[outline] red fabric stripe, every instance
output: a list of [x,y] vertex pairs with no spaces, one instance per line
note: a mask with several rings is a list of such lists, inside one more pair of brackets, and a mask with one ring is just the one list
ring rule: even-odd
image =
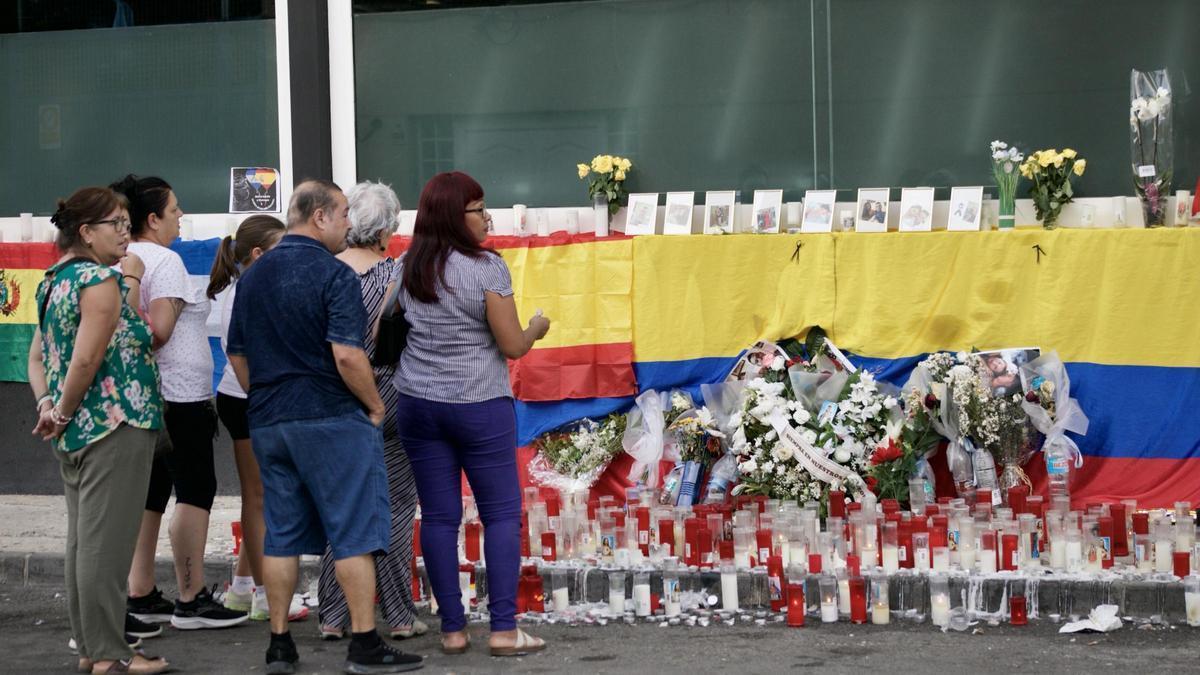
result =
[[56,262],[61,255],[54,243],[0,243],[0,269],[34,269],[43,270],[48,268]]
[[[614,241],[629,238],[620,233],[615,233],[607,237],[597,237],[592,233],[569,234],[563,231],[559,231],[545,237],[532,236],[528,237],[520,237],[508,235],[501,236],[497,235],[489,237],[485,242],[485,246],[496,250],[514,248],[535,248],[601,241]],[[397,235],[392,238],[387,250],[387,255],[391,257],[397,257],[408,249],[411,244],[411,237],[404,237]]]
[[637,385],[632,363],[633,353],[631,342],[533,349],[521,359],[509,362],[510,376],[516,398],[525,401],[555,401],[570,399],[631,396],[637,393]]

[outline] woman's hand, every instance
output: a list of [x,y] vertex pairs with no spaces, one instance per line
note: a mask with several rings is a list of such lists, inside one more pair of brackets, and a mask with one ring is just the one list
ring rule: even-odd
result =
[[128,252],[119,262],[121,268],[122,274],[136,277],[140,279],[144,276],[145,264],[136,253]]
[[530,318],[528,326],[534,337],[535,341],[540,340],[545,337],[550,327],[550,320],[541,314],[541,310],[538,310],[533,317]]
[[49,441],[58,437],[65,431],[66,425],[55,424],[53,405],[43,405],[39,412],[39,416],[32,434],[36,436],[40,436],[43,440]]

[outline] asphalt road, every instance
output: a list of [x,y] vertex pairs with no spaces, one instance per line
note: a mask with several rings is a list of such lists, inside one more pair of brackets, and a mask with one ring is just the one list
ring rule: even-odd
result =
[[[1158,629],[1125,628],[1110,634],[1059,635],[1053,623],[1038,620],[1023,628],[979,626],[980,633],[942,633],[929,626],[897,623],[884,627],[841,624],[790,629],[779,624],[764,626],[659,627],[654,625],[542,626],[526,628],[551,643],[546,653],[517,659],[494,659],[486,654],[486,626],[471,626],[475,646],[464,656],[442,656],[434,633],[400,643],[404,649],[427,656],[424,672],[453,673],[767,673],[812,670],[824,673],[961,672],[985,673],[1086,672],[1115,669],[1119,672],[1196,673],[1200,630],[1181,627]],[[66,648],[69,630],[62,589],[51,586],[0,586],[0,673],[73,672],[76,659]],[[221,631],[178,632],[168,628],[162,637],[146,641],[147,653],[168,657],[178,673],[262,673],[268,628],[258,623]],[[346,642],[322,642],[315,636],[316,622],[312,619],[293,625],[303,673],[340,673]]]

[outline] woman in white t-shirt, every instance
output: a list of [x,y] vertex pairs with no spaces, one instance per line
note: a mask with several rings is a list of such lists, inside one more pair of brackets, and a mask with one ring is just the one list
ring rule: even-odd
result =
[[[141,285],[140,312],[149,319],[161,381],[165,425],[171,448],[156,455],[138,542],[128,580],[128,612],[142,621],[169,622],[178,629],[221,628],[247,621],[246,613],[232,612],[214,601],[205,585],[203,568],[211,508],[217,490],[212,447],[218,424],[212,401],[213,362],[206,325],[210,305],[202,289],[192,284],[181,257],[168,247],[177,238],[182,210],[170,185],[160,178],[127,176],[109,187],[128,197],[133,242],[127,247],[146,263]],[[173,604],[163,597],[154,580],[154,563],[161,520],[174,488],[177,502],[169,529],[180,599]]]
[[[222,602],[226,608],[237,611],[249,611],[251,620],[268,620],[269,614],[262,573],[265,526],[263,511],[263,489],[250,438],[247,415],[247,394],[240,386],[231,367],[227,361],[217,388],[216,404],[218,415],[233,441],[235,460],[241,488],[241,512],[242,542],[232,585]],[[252,215],[240,224],[234,236],[227,236],[221,241],[213,263],[206,295],[210,300],[218,302],[221,322],[221,342],[224,349],[234,302],[238,277],[264,253],[274,247],[287,231],[284,224],[274,217],[266,215]],[[296,602],[289,612],[289,619],[298,620],[307,617],[308,608]]]

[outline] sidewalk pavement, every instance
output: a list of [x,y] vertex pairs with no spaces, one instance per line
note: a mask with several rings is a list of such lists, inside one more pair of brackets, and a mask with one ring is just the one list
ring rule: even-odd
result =
[[[63,496],[21,495],[0,495],[0,584],[61,583],[67,531],[66,504]],[[212,508],[205,562],[205,578],[209,584],[217,583],[221,586],[231,578],[233,566],[236,560],[231,524],[240,518],[240,496],[218,496]],[[162,582],[174,579],[172,551],[168,528],[175,504],[172,500],[164,516],[157,549],[156,576]],[[301,579],[306,583],[315,577],[320,558],[305,555],[302,559]]]

